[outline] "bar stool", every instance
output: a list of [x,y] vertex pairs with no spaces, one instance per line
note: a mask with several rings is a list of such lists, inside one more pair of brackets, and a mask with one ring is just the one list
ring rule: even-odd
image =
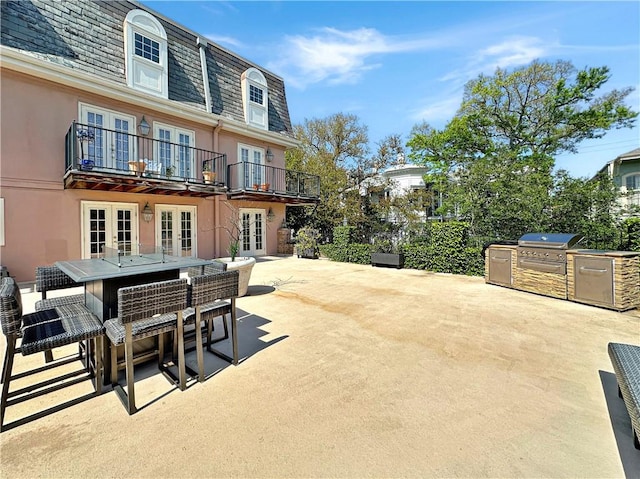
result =
[[[164,364],[164,333],[176,331],[179,339],[178,352],[178,365],[179,375],[177,379],[172,377],[182,391],[186,388],[186,377],[184,357],[183,327],[183,311],[187,306],[187,279],[178,279],[120,288],[118,292],[118,317],[105,321],[105,329],[111,343],[111,382],[118,396],[130,415],[136,412],[134,381],[134,366],[133,343],[144,338],[157,337],[157,348],[151,356],[157,356],[159,369],[170,376],[173,376]],[[126,374],[127,392],[118,382],[118,369],[117,346],[124,344],[125,357],[124,364]]]

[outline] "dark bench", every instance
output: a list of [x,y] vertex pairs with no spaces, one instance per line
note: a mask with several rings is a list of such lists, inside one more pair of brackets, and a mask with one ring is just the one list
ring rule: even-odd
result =
[[617,343],[609,343],[608,350],[615,372],[618,384],[618,394],[623,399],[631,420],[633,438],[636,449],[640,449],[640,346]]

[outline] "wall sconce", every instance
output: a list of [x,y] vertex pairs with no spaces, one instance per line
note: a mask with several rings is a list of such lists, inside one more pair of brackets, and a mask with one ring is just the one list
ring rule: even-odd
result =
[[267,162],[271,162],[274,158],[274,155],[270,148],[271,147],[268,147],[266,153],[265,157],[266,157]]
[[152,221],[153,217],[153,212],[148,203],[147,201],[142,211],[142,216],[144,221],[148,223]]
[[138,126],[138,128],[140,135],[145,136],[149,134],[150,130],[150,126],[143,114],[143,116]]
[[267,214],[267,218],[268,222],[272,222],[274,220],[275,216],[275,215],[271,207],[270,207]]

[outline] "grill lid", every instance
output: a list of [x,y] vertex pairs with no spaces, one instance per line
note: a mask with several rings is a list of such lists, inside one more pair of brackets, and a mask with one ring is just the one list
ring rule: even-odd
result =
[[583,238],[582,235],[569,233],[527,233],[520,237],[518,241],[519,246],[541,247],[557,249],[569,249],[579,242]]

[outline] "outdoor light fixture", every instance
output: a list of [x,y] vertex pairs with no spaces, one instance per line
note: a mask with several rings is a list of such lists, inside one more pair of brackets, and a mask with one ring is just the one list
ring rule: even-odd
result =
[[275,215],[271,207],[270,207],[267,214],[267,218],[269,222],[272,222],[274,220],[275,216]]
[[271,147],[268,147],[266,153],[266,158],[267,162],[271,162],[274,158],[274,155],[270,148]]
[[153,211],[147,201],[142,211],[142,216],[144,221],[148,223],[152,221],[153,217]]
[[150,126],[143,114],[143,116],[138,126],[138,128],[140,135],[145,136],[149,134],[150,130]]

